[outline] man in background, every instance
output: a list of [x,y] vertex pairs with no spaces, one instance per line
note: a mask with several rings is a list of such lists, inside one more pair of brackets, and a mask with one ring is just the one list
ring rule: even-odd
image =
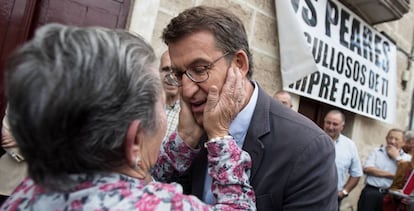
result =
[[166,100],[165,109],[167,117],[167,131],[165,137],[169,137],[174,130],[177,128],[180,109],[180,98],[178,86],[174,84],[174,81],[171,81],[169,77],[168,77],[171,71],[171,62],[170,57],[168,51],[165,51],[162,55],[160,61],[160,67],[159,69],[161,77],[163,81],[163,86],[165,94]]
[[290,108],[292,108],[292,104],[291,95],[287,92],[283,90],[282,90],[275,92],[274,96],[272,97],[276,100],[280,102]]
[[405,139],[405,143],[403,147],[401,148],[403,149],[405,153],[410,154],[411,154],[411,152],[414,147],[414,131],[409,130],[411,131],[406,131],[404,137]]
[[384,196],[388,191],[388,189],[391,185],[396,173],[398,162],[403,161],[408,161],[411,159],[411,155],[407,154],[401,149],[404,144],[404,135],[402,130],[398,129],[392,129],[388,131],[386,138],[386,145],[373,150],[369,155],[364,166],[363,171],[366,175],[366,184],[361,193],[358,203],[358,211],[363,211],[382,210],[383,200]]
[[[354,142],[350,139],[342,134],[340,133],[343,131],[345,123],[345,116],[341,111],[337,110],[330,110],[326,115],[324,119],[324,125],[323,129],[332,139],[335,145],[336,156],[335,160],[338,176],[338,210],[339,210],[342,199],[348,196],[348,195],[354,188],[358,183],[360,178],[363,174],[361,164],[358,153],[357,148]],[[348,173],[350,177],[346,178]]]

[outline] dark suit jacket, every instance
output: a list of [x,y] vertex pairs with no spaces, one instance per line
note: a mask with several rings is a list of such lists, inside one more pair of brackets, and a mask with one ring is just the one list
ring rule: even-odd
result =
[[[304,210],[327,211],[337,210],[337,174],[335,164],[335,150],[332,140],[320,128],[307,118],[274,100],[259,87],[259,92],[256,107],[242,148],[249,153],[252,159],[252,165],[250,181],[255,190],[258,210]],[[183,184],[184,188],[201,199],[202,197],[207,161],[207,152],[203,146],[200,154],[194,159],[187,176],[187,185]]]

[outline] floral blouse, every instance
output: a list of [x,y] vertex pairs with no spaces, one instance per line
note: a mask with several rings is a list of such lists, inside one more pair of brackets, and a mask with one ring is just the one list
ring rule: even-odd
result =
[[[37,185],[29,178],[25,179],[3,205],[0,210],[87,210],[196,210],[255,210],[255,194],[249,183],[249,173],[251,165],[251,159],[247,153],[239,149],[233,139],[227,138],[206,143],[208,152],[209,172],[213,179],[212,189],[217,199],[217,205],[207,205],[194,196],[184,194],[181,186],[175,183],[169,184],[157,182],[151,182],[147,184],[142,180],[116,173],[98,173],[92,176],[77,174],[70,177],[76,181],[76,186],[68,192],[50,192]],[[160,154],[159,162],[166,162],[170,164],[159,165],[154,172],[159,174],[164,173],[168,174],[174,169],[181,172],[191,164],[191,159],[196,155],[174,132],[170,139],[164,144],[164,148]],[[177,165],[177,160],[182,164]]]

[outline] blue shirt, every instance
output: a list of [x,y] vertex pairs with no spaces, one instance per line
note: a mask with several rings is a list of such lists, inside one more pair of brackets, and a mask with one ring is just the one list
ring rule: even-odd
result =
[[[389,157],[385,148],[385,146],[382,147],[378,148],[377,148],[372,151],[368,157],[364,166],[365,167],[375,167],[385,171],[390,172],[395,174],[397,169],[397,162]],[[366,184],[368,184],[375,187],[382,188],[388,188],[390,187],[392,183],[392,179],[387,178],[383,177],[379,177],[371,175],[367,175],[366,180]],[[403,161],[410,161],[412,156],[408,154],[403,152],[403,150],[400,150],[400,157],[401,155]]]
[[[253,81],[254,89],[253,93],[247,105],[240,111],[236,117],[232,122],[229,129],[230,134],[234,139],[239,148],[242,148],[246,134],[250,124],[251,118],[252,118],[257,101],[258,95],[258,91],[257,86],[255,81]],[[206,170],[206,175],[204,183],[203,197],[203,201],[209,204],[215,204],[216,200],[211,190],[212,179]]]
[[361,177],[363,174],[362,167],[358,153],[357,148],[355,144],[352,140],[341,134],[340,134],[338,138],[335,142],[335,149],[336,155],[335,160],[338,176],[338,190],[342,190],[347,180],[347,175],[354,177]]

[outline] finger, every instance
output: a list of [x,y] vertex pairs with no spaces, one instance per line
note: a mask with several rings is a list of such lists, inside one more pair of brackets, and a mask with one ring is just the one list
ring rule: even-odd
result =
[[18,145],[17,144],[15,141],[11,140],[9,140],[3,139],[3,143],[2,141],[1,147],[6,148],[14,147]]
[[217,105],[219,101],[219,95],[218,88],[214,85],[210,87],[207,98],[206,106],[205,111],[210,111],[214,109]]
[[235,85],[236,81],[235,68],[232,67],[231,66],[227,72],[226,80],[223,86],[221,94],[227,97],[224,98],[226,99],[234,101]]
[[8,144],[6,145],[2,145],[2,148],[10,148],[15,147],[18,145],[12,144]]
[[242,79],[242,75],[239,69],[237,68],[235,72],[236,79],[235,83],[235,87],[234,98],[237,99],[237,104],[239,107],[243,105],[245,100],[244,90],[244,80]]
[[1,143],[2,145],[6,145],[10,144],[14,142],[13,140],[6,137],[3,137],[3,139]]
[[179,120],[179,124],[184,121],[186,121],[186,117],[192,115],[191,112],[189,104],[185,102],[182,98],[182,96],[180,96],[180,105]]

